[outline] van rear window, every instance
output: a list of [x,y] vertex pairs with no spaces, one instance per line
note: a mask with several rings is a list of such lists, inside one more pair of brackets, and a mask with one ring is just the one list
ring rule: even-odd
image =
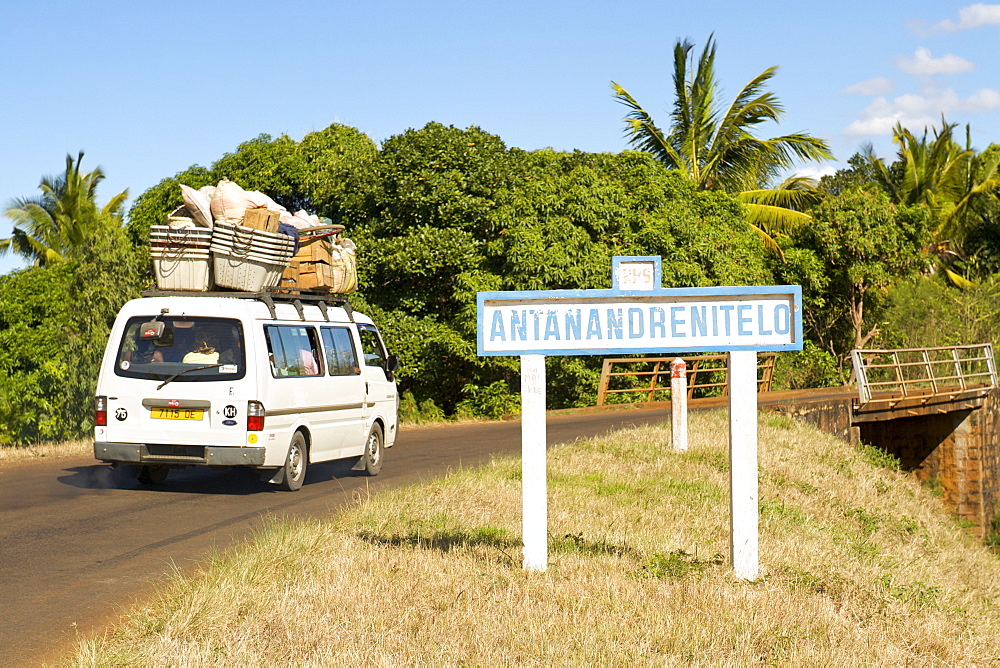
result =
[[[116,375],[133,378],[163,380],[173,377],[172,382],[230,381],[244,377],[246,369],[244,337],[241,322],[233,319],[192,316],[160,316],[155,318],[151,315],[146,317],[133,317],[127,323],[119,346],[115,369]],[[159,321],[163,326],[150,326]]]

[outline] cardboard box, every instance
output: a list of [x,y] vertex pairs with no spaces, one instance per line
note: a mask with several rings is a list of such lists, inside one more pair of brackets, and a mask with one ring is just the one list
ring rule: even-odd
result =
[[282,273],[280,287],[290,287],[292,288],[299,287],[300,273],[300,266],[298,261],[293,259]]
[[334,284],[333,268],[330,264],[323,262],[317,262],[297,261],[299,273],[297,287],[302,289],[329,290]]
[[332,245],[329,239],[323,238],[303,244],[300,240],[300,248],[295,258],[304,262],[321,262],[332,263]]
[[280,212],[275,210],[271,210],[266,208],[248,208],[245,213],[243,226],[275,233],[277,232],[279,224]]

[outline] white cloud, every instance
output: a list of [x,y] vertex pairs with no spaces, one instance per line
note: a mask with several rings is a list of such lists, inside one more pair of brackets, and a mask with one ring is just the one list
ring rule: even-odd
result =
[[897,58],[897,64],[900,69],[909,74],[919,76],[942,75],[949,75],[969,71],[974,68],[972,63],[956,55],[948,54],[939,58],[933,58],[929,49],[921,47],[916,50],[912,58],[901,57]]
[[982,113],[1000,109],[1000,92],[992,89],[982,89],[962,100],[952,88],[927,89],[921,95],[909,94],[899,96],[890,100],[884,97],[879,97],[860,113],[860,118],[846,127],[844,133],[849,136],[880,136],[891,135],[893,127],[898,123],[914,132],[922,132],[925,127],[940,126],[942,115],[947,119],[956,114]]
[[871,96],[876,95],[885,95],[894,91],[894,82],[890,79],[883,77],[877,77],[846,87],[844,93]]
[[976,28],[991,25],[1000,25],[1000,5],[978,3],[959,10],[959,19],[957,23],[950,20],[943,21],[933,26],[933,30],[939,32],[943,31],[951,32]]
[[831,176],[836,173],[837,167],[832,164],[829,163],[815,166],[804,166],[798,169],[794,172],[793,176],[798,177],[804,177],[813,179],[817,181],[824,176]]
[[977,112],[992,111],[1000,108],[1000,92],[990,89],[981,89],[968,98],[966,106],[966,111]]

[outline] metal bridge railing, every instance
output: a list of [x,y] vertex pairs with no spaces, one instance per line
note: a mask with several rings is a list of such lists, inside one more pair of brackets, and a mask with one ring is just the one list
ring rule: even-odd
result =
[[871,402],[876,394],[894,398],[924,397],[946,395],[976,389],[990,389],[998,386],[997,373],[992,343],[962,346],[885,350],[867,349],[854,349],[851,354],[861,404]]
[[[670,364],[676,357],[621,358],[604,358],[597,398],[597,406],[605,406],[609,394],[645,394],[645,402],[653,402],[660,392],[662,400],[667,400],[670,390]],[[682,357],[687,367],[687,393],[689,399],[704,396],[728,396],[728,354]],[[775,353],[758,353],[758,392],[770,392],[776,356]],[[649,378],[648,385],[642,382],[645,377]]]

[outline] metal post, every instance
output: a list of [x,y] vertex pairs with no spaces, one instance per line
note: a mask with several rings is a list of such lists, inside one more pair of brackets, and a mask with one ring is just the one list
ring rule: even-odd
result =
[[731,560],[736,577],[747,580],[756,580],[759,568],[757,399],[756,386],[757,367],[755,351],[730,351],[729,359],[730,465],[731,509]]
[[677,357],[670,364],[671,386],[672,445],[673,450],[677,452],[687,451],[688,447],[687,408],[687,383],[686,364],[684,359]]
[[546,380],[545,357],[541,355],[522,355],[521,360],[522,442],[522,519],[523,565],[524,570],[545,571],[547,566],[547,546],[546,413]]

